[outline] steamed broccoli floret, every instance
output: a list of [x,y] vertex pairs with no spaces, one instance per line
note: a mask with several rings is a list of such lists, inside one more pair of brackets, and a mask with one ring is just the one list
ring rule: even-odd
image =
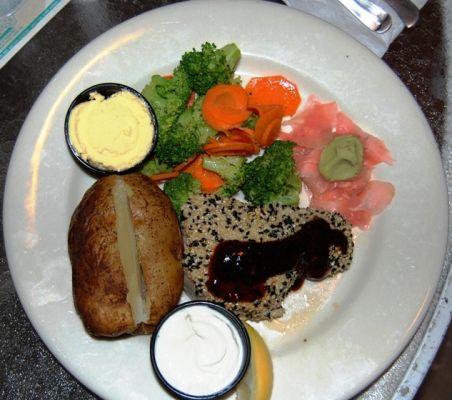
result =
[[[158,126],[158,132],[157,145],[155,151],[155,162],[147,170],[147,174],[150,175],[165,171],[159,171],[157,167],[163,164],[170,168],[178,163],[183,161],[192,154],[194,143],[192,138],[188,136],[186,137],[175,131],[175,127],[179,118],[186,108],[186,104],[192,92],[187,75],[184,70],[178,67],[173,71],[173,75],[171,79],[167,79],[159,75],[153,75],[149,84],[145,86],[142,93],[152,106],[156,114]],[[173,150],[180,149],[179,152]]]
[[178,67],[174,71],[171,79],[167,79],[159,75],[153,75],[149,84],[146,85],[142,91],[143,96],[147,99],[152,106],[156,114],[160,134],[163,135],[170,130],[178,118],[185,109],[188,100],[192,92],[188,77],[184,70]]
[[198,96],[192,106],[185,111],[179,118],[177,122],[182,128],[193,133],[197,137],[198,141],[201,146],[207,143],[208,139],[215,137],[217,131],[208,125],[205,121],[202,115],[202,106],[205,96]]
[[153,158],[148,161],[142,166],[141,171],[144,175],[150,176],[171,171],[171,168],[166,165],[167,164],[161,163],[157,158]]
[[202,116],[201,108],[204,97],[202,96],[197,98],[192,107],[186,109],[179,117],[173,126],[171,130],[159,136],[157,145],[156,154],[159,160],[171,166],[174,166],[183,162],[193,155],[198,154],[202,152],[202,146],[212,137],[216,136],[216,131],[207,125]]
[[203,167],[208,170],[215,172],[223,178],[225,182],[223,186],[217,192],[220,196],[231,197],[239,191],[244,181],[245,157],[241,156],[212,156],[203,158]]
[[159,161],[173,167],[184,162],[193,155],[200,153],[202,150],[197,137],[193,132],[185,130],[182,125],[176,124],[172,130],[163,135],[159,135],[155,155]]
[[245,181],[242,187],[245,199],[256,205],[275,203],[291,205],[298,205],[299,201],[299,195],[301,188],[301,179],[296,175],[295,164],[292,155],[295,144],[288,141],[275,141],[271,146],[267,148],[263,155],[246,164],[245,169]]
[[218,49],[214,43],[205,42],[201,47],[200,52],[195,49],[189,52],[186,52],[182,57],[180,65],[188,75],[191,87],[197,93],[201,95],[205,94],[211,87],[221,83],[225,84],[234,82],[234,71],[240,59],[241,55],[240,49],[233,43],[227,45]]
[[172,203],[177,215],[180,216],[181,208],[194,194],[199,194],[201,190],[201,186],[200,182],[196,179],[189,173],[181,173],[180,175],[164,184],[164,189],[165,194],[169,197]]

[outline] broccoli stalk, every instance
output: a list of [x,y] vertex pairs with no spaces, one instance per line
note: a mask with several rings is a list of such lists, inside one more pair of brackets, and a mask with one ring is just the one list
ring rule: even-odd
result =
[[178,217],[180,217],[181,209],[184,204],[194,195],[199,194],[201,190],[201,186],[200,182],[196,179],[189,173],[182,173],[175,178],[171,180],[166,182],[163,189],[165,193],[170,199]]
[[298,205],[301,186],[301,179],[297,176],[293,156],[293,151],[294,143],[287,141],[275,141],[272,145],[267,148],[262,156],[256,158],[245,165],[245,176],[241,191],[244,193],[245,199],[256,205],[275,203],[290,205]]
[[236,69],[241,57],[241,52],[237,45],[234,43],[230,43],[219,49],[224,53],[226,61],[226,62],[233,73]]
[[226,197],[231,197],[239,191],[244,181],[245,157],[241,156],[211,156],[203,158],[203,167],[208,170],[215,172],[223,178],[225,182],[223,186],[219,190],[216,194]]
[[201,46],[200,52],[195,49],[183,55],[179,66],[186,72],[193,90],[199,95],[203,95],[212,87],[218,84],[227,84],[236,82],[234,77],[234,73],[241,56],[240,49],[233,43],[228,44],[222,48],[218,49],[215,44],[207,42]]

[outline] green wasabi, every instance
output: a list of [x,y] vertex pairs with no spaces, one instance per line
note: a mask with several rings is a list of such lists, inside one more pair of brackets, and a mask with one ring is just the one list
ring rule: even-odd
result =
[[363,163],[363,145],[359,138],[351,135],[344,135],[342,136],[338,136],[331,141],[322,151],[319,166],[320,175],[329,181],[340,181],[347,180],[356,176],[360,173]]

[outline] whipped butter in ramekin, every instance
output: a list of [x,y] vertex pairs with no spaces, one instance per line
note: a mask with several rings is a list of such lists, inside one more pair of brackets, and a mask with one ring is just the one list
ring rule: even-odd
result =
[[90,87],[77,96],[69,108],[66,118],[65,128],[66,138],[69,146],[77,160],[93,172],[124,172],[138,165],[148,156],[155,146],[157,131],[156,118],[150,105],[140,94],[130,87],[115,83],[105,83]]

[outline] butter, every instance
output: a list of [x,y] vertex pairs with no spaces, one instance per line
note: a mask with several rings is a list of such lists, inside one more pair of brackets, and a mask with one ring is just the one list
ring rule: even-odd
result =
[[90,100],[79,104],[71,111],[69,119],[69,138],[72,145],[83,160],[98,168],[105,170],[121,171],[135,166],[145,158],[151,148],[155,132],[150,113],[144,102],[128,90],[122,90],[107,98],[96,92],[90,93]]

